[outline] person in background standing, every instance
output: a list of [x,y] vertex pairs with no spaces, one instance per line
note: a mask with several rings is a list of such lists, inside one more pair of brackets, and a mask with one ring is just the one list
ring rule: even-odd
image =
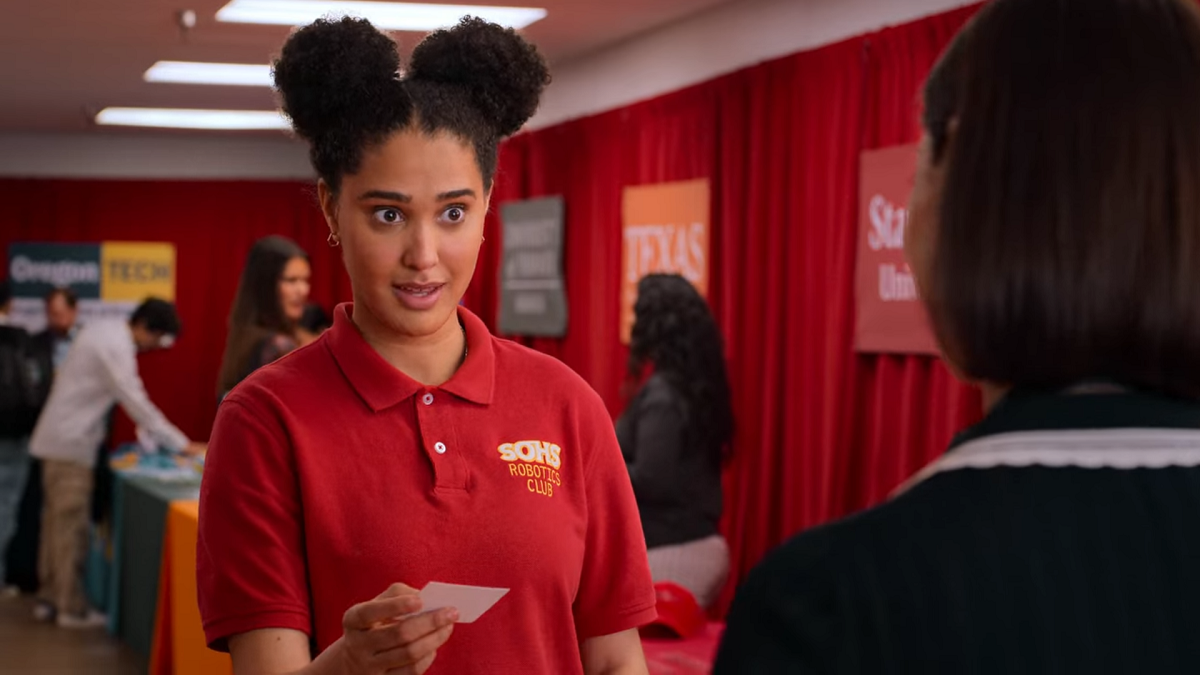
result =
[[[12,587],[31,592],[37,588],[37,554],[39,547],[41,515],[43,503],[41,462],[31,456],[28,477],[18,511],[16,528],[7,553],[7,581]],[[44,297],[46,328],[32,337],[34,345],[53,367],[47,376],[52,380],[54,370],[61,366],[79,329],[77,322],[78,296],[69,288],[61,287],[52,290]]]
[[306,252],[296,242],[281,236],[269,236],[255,242],[247,257],[229,317],[227,342],[219,373],[218,397],[222,398],[249,374],[260,367],[272,362],[296,348],[300,343],[299,323],[305,311],[310,288],[311,269]]
[[7,574],[6,565],[8,547],[16,529],[19,506],[29,472],[29,435],[33,430],[49,388],[50,366],[48,357],[34,345],[33,339],[24,328],[10,324],[9,315],[12,302],[11,288],[7,281],[0,281],[0,588],[5,596],[15,595],[17,589],[6,585]]
[[204,451],[204,445],[189,441],[186,435],[168,421],[148,397],[138,372],[137,353],[171,347],[181,326],[174,304],[152,297],[141,304],[128,321],[96,321],[83,328],[57,374],[48,399],[30,441],[30,453],[43,461],[44,512],[41,533],[39,602],[33,615],[42,622],[56,618],[60,628],[81,628],[103,626],[105,617],[89,609],[81,581],[87,546],[89,507],[92,495],[97,449],[104,441],[109,413],[118,402],[131,419],[167,450],[196,454]]
[[616,424],[616,432],[635,492],[648,549],[650,569],[655,582],[670,581],[690,591],[701,608],[713,604],[729,573],[729,549],[717,529],[723,506],[721,472],[734,429],[722,335],[706,303],[690,282],[678,275],[652,274],[639,281],[629,365],[631,378],[640,379],[647,368],[653,370]]
[[45,297],[46,329],[36,335],[35,340],[52,355],[54,367],[57,370],[65,359],[71,344],[78,332],[77,320],[78,308],[78,297],[70,288],[54,288]]

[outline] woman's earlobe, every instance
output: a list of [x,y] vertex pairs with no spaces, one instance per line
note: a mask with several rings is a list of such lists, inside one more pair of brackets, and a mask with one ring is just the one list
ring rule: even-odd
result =
[[337,224],[336,197],[324,179],[319,179],[317,184],[318,192],[318,199],[322,211],[332,232],[336,234],[338,228]]

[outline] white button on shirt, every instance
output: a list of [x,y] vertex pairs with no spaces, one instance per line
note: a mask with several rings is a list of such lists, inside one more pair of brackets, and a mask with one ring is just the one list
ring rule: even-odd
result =
[[439,454],[445,454],[447,448],[445,444],[441,442],[437,442],[434,447],[435,451]]
[[426,393],[422,399],[424,404],[428,406],[432,404],[434,400],[434,397],[432,393]]
[[175,451],[184,449],[189,441],[186,435],[168,421],[160,410],[150,401],[138,372],[137,349],[128,323],[119,319],[88,323],[80,331],[63,363],[58,367],[52,389],[30,441],[30,454],[38,458],[73,462],[90,467],[94,465],[97,450],[105,438],[108,413],[114,404],[119,404],[132,420],[160,445]]

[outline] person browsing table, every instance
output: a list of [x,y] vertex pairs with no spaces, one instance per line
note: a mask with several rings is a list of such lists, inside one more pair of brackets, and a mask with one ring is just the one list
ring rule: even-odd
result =
[[55,620],[63,628],[90,628],[104,625],[106,618],[89,608],[83,582],[87,550],[90,507],[94,492],[96,462],[108,453],[98,452],[104,442],[111,410],[117,403],[156,445],[174,452],[194,455],[204,453],[205,444],[191,440],[165,417],[149,398],[139,374],[137,354],[172,347],[182,327],[174,303],[150,297],[136,308],[128,321],[115,319],[94,321],[83,327],[54,378],[52,387],[29,443],[30,455],[42,461],[44,502],[39,553],[39,591],[33,617],[41,621]]
[[[477,264],[501,138],[516,132],[533,113],[549,76],[541,55],[513,31],[470,17],[421,41],[402,75],[395,43],[363,19],[319,20],[291,35],[274,67],[275,83],[296,132],[309,142],[331,246],[341,246],[354,301],[335,308],[333,327],[318,339],[253,373],[224,399],[215,421],[201,494],[197,564],[199,603],[209,646],[230,652],[236,675],[299,673],[646,673],[637,628],[655,618],[655,600],[634,496],[608,413],[593,389],[559,361],[490,335],[482,321],[459,304]],[[455,607],[424,613],[418,591],[432,581],[509,590],[475,623],[456,625]]]

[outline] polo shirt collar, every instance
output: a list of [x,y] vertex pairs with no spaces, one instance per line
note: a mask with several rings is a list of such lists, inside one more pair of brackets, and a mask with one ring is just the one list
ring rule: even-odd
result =
[[493,396],[495,377],[495,355],[492,335],[481,319],[460,304],[458,308],[458,318],[465,330],[467,345],[467,358],[451,379],[442,385],[440,389],[466,400],[483,405],[490,404]]
[[1200,429],[1200,402],[1131,389],[1123,389],[1102,393],[1076,393],[1029,389],[1014,389],[1003,398],[981,422],[959,434],[950,445],[952,449],[974,440],[1006,433],[1030,431],[1083,430],[1130,428],[1155,429]]
[[[327,333],[326,345],[335,361],[353,388],[372,410],[379,411],[395,405],[429,388],[409,377],[391,365],[368,344],[351,319],[353,303],[342,303],[335,308],[333,325]],[[465,329],[467,344],[467,358],[450,380],[437,388],[471,402],[484,405],[491,404],[494,388],[495,354],[490,333],[480,319],[464,307],[458,306],[458,320]]]

